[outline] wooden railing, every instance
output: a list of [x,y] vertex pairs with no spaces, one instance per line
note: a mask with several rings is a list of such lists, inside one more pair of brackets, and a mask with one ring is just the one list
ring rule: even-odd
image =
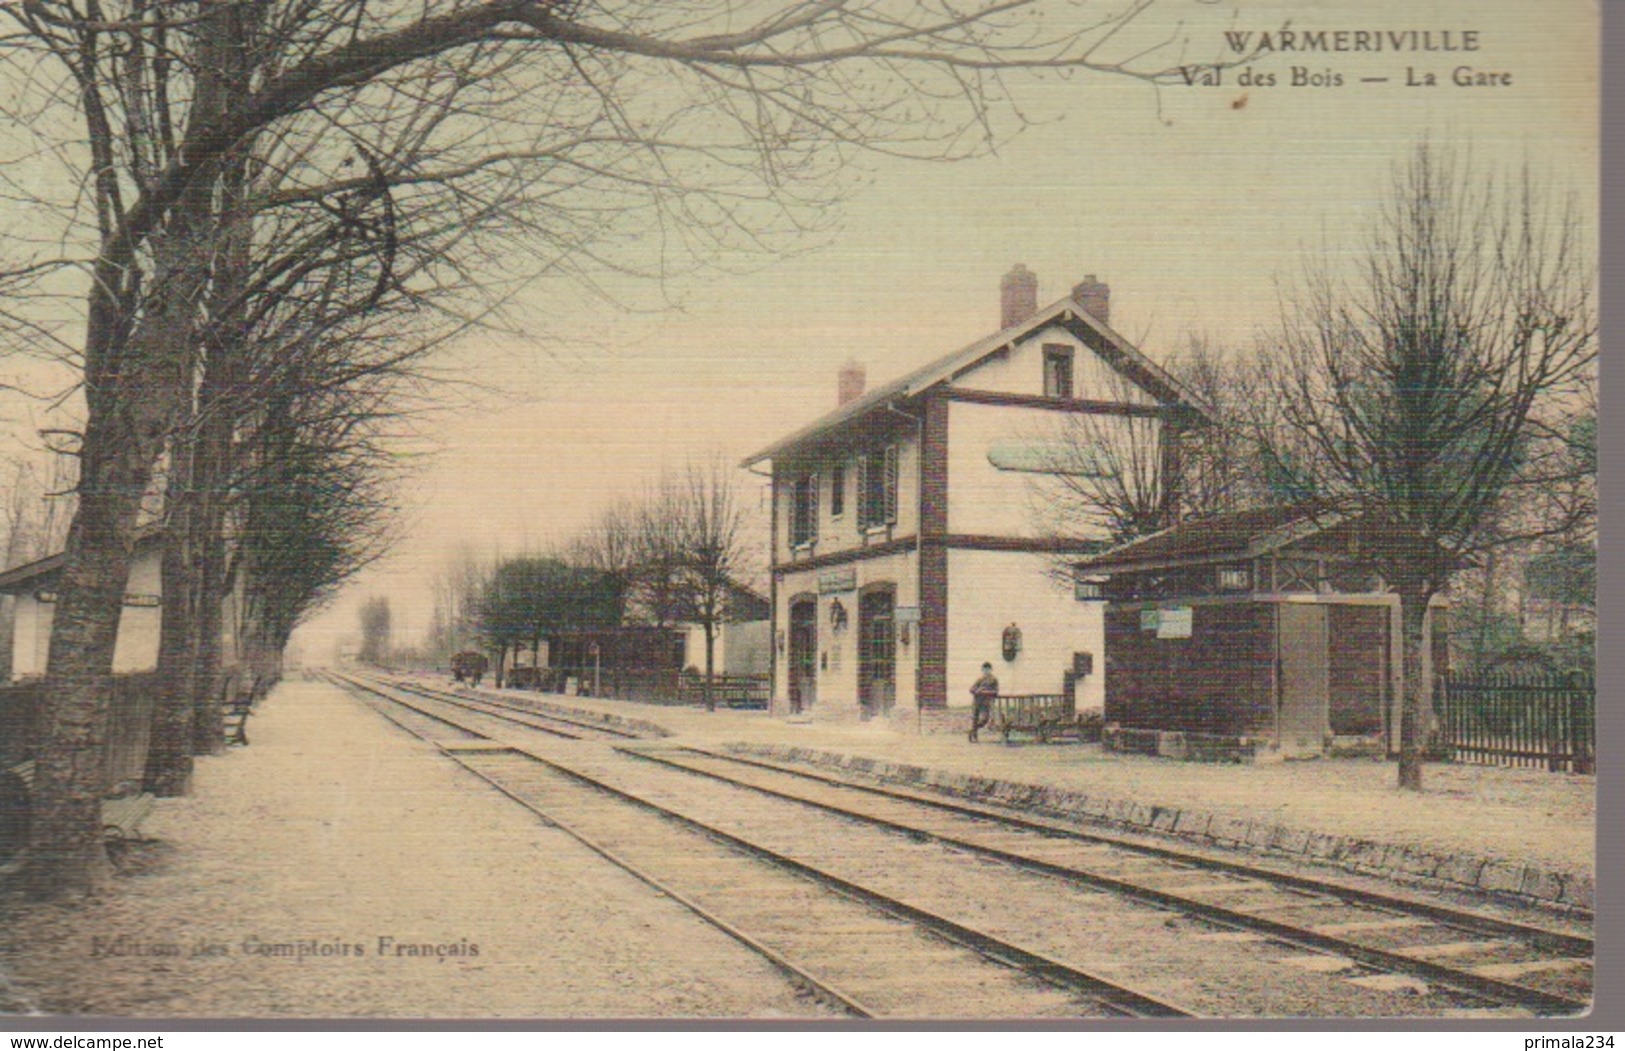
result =
[[[541,689],[550,692],[563,692],[569,679],[574,679],[578,694],[655,704],[680,705],[703,705],[706,693],[705,675],[671,669],[609,669],[543,668],[537,676]],[[771,694],[771,678],[766,675],[714,675],[711,681],[711,695],[715,704],[726,707],[747,708],[766,708]]]
[[[771,677],[766,675],[713,675],[710,684],[710,695],[713,703],[719,706],[741,708],[767,708],[771,692]],[[706,696],[706,676],[685,673],[678,679],[678,697],[682,704],[703,704]]]

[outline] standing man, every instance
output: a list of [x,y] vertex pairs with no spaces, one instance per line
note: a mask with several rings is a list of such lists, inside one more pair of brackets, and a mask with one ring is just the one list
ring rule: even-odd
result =
[[973,724],[969,734],[969,740],[974,743],[978,741],[978,731],[990,721],[994,701],[999,692],[999,683],[994,675],[991,663],[984,662],[981,668],[981,675],[971,688],[973,699]]

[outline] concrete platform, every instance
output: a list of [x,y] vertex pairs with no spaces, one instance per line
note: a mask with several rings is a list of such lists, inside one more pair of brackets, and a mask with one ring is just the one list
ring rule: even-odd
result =
[[[534,693],[547,703],[662,727],[672,734],[671,743],[726,747],[763,757],[812,764],[994,803],[1026,807],[1064,818],[1110,821],[1129,830],[1170,834],[1201,843],[1334,866],[1347,871],[1589,911],[1595,902],[1595,777],[1534,770],[1429,763],[1420,795],[1397,790],[1395,764],[1381,759],[1324,759],[1251,766],[1201,764],[1103,751],[1098,745],[969,743],[963,735],[907,732],[907,722],[837,723],[775,717],[765,712],[703,709]],[[442,678],[424,676],[425,684],[449,686]]]

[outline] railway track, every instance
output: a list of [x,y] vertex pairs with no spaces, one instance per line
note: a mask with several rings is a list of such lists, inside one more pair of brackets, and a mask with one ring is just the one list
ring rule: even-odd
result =
[[445,739],[446,727],[457,723],[380,683],[333,675],[333,680],[368,692],[377,707],[405,729],[440,746],[443,752],[505,795],[760,954],[821,997],[858,1017],[1184,1017],[1189,1011],[848,880],[628,792],[579,769],[501,743],[466,725],[454,740]]
[[1593,942],[1590,938],[1278,871],[1078,830],[1069,827],[755,760],[686,747],[668,754],[628,750],[640,758],[914,836],[928,838],[1030,870],[1108,890],[1304,948],[1335,954],[1369,967],[1418,979],[1544,1014],[1574,1014],[1588,1008],[1592,985]]
[[[655,749],[622,743],[616,751],[685,777],[717,782],[785,804],[993,862],[1036,879],[1086,888],[1200,920],[1205,929],[1298,951],[1297,964],[1379,990],[1403,990],[1418,998],[1450,993],[1449,1014],[1506,1008],[1546,1016],[1583,1012],[1591,994],[1591,940],[1583,937],[1193,853],[1152,846],[1036,819],[753,759],[690,748]],[[530,710],[475,702],[462,695],[412,687],[431,719],[448,720],[432,706],[447,705],[516,725],[529,725]]]
[[371,690],[379,687],[488,715],[565,739],[628,741],[640,740],[650,735],[633,730],[623,729],[606,722],[582,719],[469,692],[444,690],[413,683],[379,677],[349,673],[342,676],[329,672],[329,676]]

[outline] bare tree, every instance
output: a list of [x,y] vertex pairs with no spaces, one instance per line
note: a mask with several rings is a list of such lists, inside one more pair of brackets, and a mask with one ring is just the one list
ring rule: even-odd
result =
[[[967,5],[907,0],[738,4],[501,0],[464,3],[242,3],[208,0],[187,6],[133,0],[82,7],[63,0],[0,3],[15,28],[0,43],[43,128],[61,127],[61,110],[82,122],[83,151],[55,141],[46,152],[76,167],[62,183],[89,189],[67,228],[87,246],[59,270],[85,269],[83,346],[60,348],[82,373],[86,417],[78,443],[80,501],[67,544],[48,664],[49,721],[37,768],[39,820],[29,879],[37,894],[75,893],[93,885],[102,870],[96,831],[113,646],[140,503],[171,434],[187,417],[210,303],[232,304],[233,268],[214,265],[232,254],[235,225],[222,221],[252,173],[248,158],[271,142],[292,141],[306,181],[284,180],[278,201],[332,211],[343,229],[342,195],[369,184],[410,185],[424,158],[443,163],[442,184],[460,170],[546,173],[524,210],[501,198],[460,197],[462,206],[552,218],[556,250],[537,263],[588,278],[618,264],[613,248],[636,229],[663,231],[659,258],[632,268],[651,275],[779,241],[819,223],[854,152],[865,150],[947,159],[984,150],[1017,115],[1003,80],[1013,70],[1088,70],[1154,80],[1175,74],[1117,36],[1147,3],[1052,30],[1039,18],[1040,0],[983,0]],[[421,102],[446,80],[501,85],[482,105],[460,99],[453,120],[424,126],[422,155],[407,169],[344,176],[352,135],[333,131],[335,114],[369,112],[377,127],[412,127]],[[485,136],[493,128],[530,130],[531,136]],[[48,263],[34,258],[6,271],[13,276]],[[514,79],[484,76],[493,70],[521,70]],[[445,267],[470,265],[452,254]]]
[[391,618],[389,600],[384,596],[372,596],[363,606],[359,614],[361,641],[358,657],[363,662],[376,665],[383,665],[389,661],[391,649]]
[[668,477],[661,480],[635,506],[630,588],[635,614],[648,623],[661,628],[682,620],[687,616],[682,575],[685,555],[682,528],[684,495],[675,480]]
[[1268,364],[1266,405],[1275,412],[1260,416],[1255,436],[1272,467],[1321,513],[1357,522],[1369,560],[1401,602],[1404,680],[1398,784],[1420,791],[1431,684],[1422,679],[1424,624],[1430,603],[1468,559],[1494,541],[1493,513],[1510,486],[1535,484],[1527,457],[1548,416],[1571,397],[1596,358],[1593,277],[1574,206],[1555,200],[1525,176],[1503,182],[1476,173],[1463,157],[1423,144],[1400,166],[1365,252],[1349,273],[1330,260],[1309,271],[1284,315],[1279,358]]
[[[1202,341],[1193,339],[1188,353],[1168,364],[1168,370],[1203,409],[1154,407],[1129,379],[1113,372],[1100,400],[1109,410],[1066,414],[1063,419],[1034,434],[1029,445],[1034,482],[1029,493],[1030,514],[1042,534],[1081,543],[1120,544],[1165,529],[1182,518],[1197,517],[1240,506],[1248,497],[1244,481],[1252,458],[1236,424],[1248,377],[1244,368],[1220,357]],[[1073,558],[1060,557],[1053,571],[1070,580]]]
[[730,471],[718,460],[704,466],[690,465],[681,478],[669,484],[674,496],[667,505],[674,514],[678,556],[677,589],[678,604],[688,619],[700,625],[705,641],[704,702],[708,711],[714,711],[715,646],[722,625],[734,617],[734,598],[739,589],[738,579],[744,570],[743,514]]
[[431,658],[438,660],[448,659],[454,654],[468,649],[475,642],[477,601],[488,574],[472,548],[464,546],[458,550],[432,574],[430,582],[433,598],[428,649]]

